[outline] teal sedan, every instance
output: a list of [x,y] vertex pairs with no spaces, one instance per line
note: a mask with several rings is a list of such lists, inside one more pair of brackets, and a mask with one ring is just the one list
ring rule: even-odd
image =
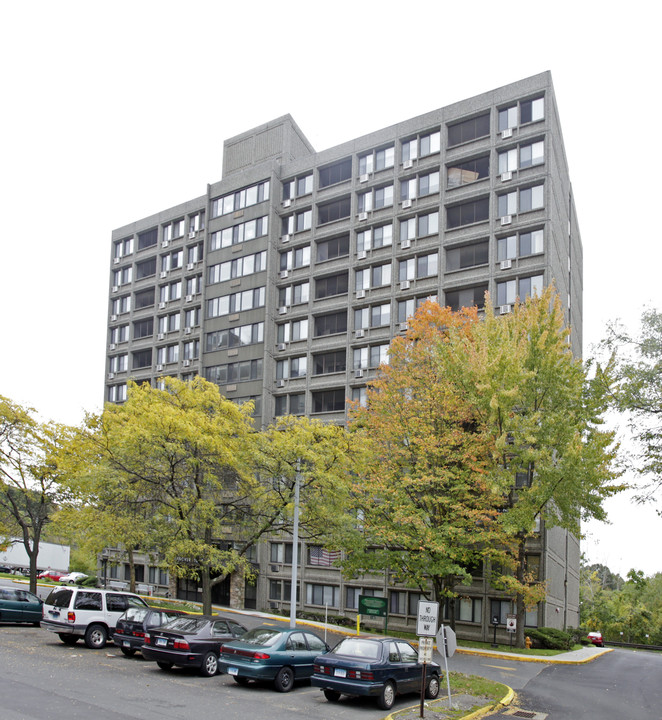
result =
[[26,590],[17,588],[0,587],[0,622],[12,622],[31,623],[35,625],[39,625],[42,618],[42,600],[35,595]]
[[315,657],[328,652],[329,646],[314,633],[297,629],[289,629],[283,630],[268,626],[260,626],[249,631],[238,640],[223,644],[219,661],[219,669],[233,677],[235,682],[244,685],[251,681],[271,681],[278,692],[289,692],[297,680],[310,678],[313,673],[313,662]]

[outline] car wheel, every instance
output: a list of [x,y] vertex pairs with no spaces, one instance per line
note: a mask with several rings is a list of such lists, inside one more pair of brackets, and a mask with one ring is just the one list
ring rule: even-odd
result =
[[289,692],[292,688],[294,684],[294,674],[292,668],[286,666],[281,668],[280,668],[274,680],[274,686],[277,691],[282,692]]
[[59,634],[58,636],[61,641],[66,645],[71,646],[75,645],[77,643],[78,637],[70,635],[64,634]]
[[100,649],[106,646],[107,638],[107,630],[101,625],[95,624],[88,627],[85,633],[84,640],[87,647],[93,649]]
[[332,689],[324,689],[324,695],[326,699],[330,702],[338,702],[342,694]]
[[122,653],[126,656],[129,657],[133,656],[136,652],[136,648],[127,648],[121,647],[123,648],[120,648]]
[[157,661],[157,663],[158,667],[162,670],[167,671],[171,670],[173,666],[173,662],[163,661]]
[[216,675],[218,671],[218,657],[212,652],[208,652],[204,657],[201,666],[201,672],[203,676],[210,677]]
[[378,706],[384,710],[389,710],[394,704],[396,693],[395,684],[391,681],[387,681],[383,687],[380,695],[378,699]]
[[249,679],[246,677],[234,675],[233,678],[234,682],[240,685],[245,686],[249,684]]
[[436,699],[439,693],[440,687],[439,677],[434,673],[429,679],[426,687],[425,694],[426,699]]

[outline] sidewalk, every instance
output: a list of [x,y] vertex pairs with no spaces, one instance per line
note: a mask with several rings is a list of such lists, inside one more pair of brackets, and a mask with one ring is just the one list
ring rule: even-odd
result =
[[546,656],[526,655],[519,653],[512,653],[498,650],[494,650],[458,647],[457,650],[458,653],[507,659],[515,661],[544,663],[549,664],[575,664],[575,665],[587,663],[605,654],[613,651],[613,648],[602,648],[592,645],[590,646],[584,646],[580,649],[566,652],[551,656]]

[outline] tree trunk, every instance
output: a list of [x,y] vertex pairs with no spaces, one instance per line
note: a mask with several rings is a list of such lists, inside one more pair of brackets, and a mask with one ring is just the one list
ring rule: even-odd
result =
[[211,589],[210,567],[208,563],[200,568],[202,591],[203,614],[208,615],[212,614]]
[[135,562],[133,548],[127,548],[127,554],[129,563],[130,573],[130,584],[129,591],[135,593],[135,584],[136,586],[135,577]]
[[[517,648],[525,648],[525,609],[524,598],[522,594],[518,593],[516,597],[516,616],[517,620],[515,644]],[[518,549],[518,563],[516,573],[517,580],[521,583],[524,583],[525,565],[525,543],[526,541],[524,537],[518,537],[519,544]]]

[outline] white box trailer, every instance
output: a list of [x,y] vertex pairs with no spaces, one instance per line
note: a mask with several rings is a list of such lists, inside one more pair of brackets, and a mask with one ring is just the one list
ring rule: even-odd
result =
[[[61,571],[68,572],[70,559],[70,547],[66,545],[62,545],[45,542],[41,542],[39,546],[39,552],[37,558],[37,569],[42,570],[51,569]],[[7,565],[16,568],[22,568],[29,569],[30,561],[22,541],[17,538],[12,538],[10,546],[5,550],[0,552],[0,564]]]

